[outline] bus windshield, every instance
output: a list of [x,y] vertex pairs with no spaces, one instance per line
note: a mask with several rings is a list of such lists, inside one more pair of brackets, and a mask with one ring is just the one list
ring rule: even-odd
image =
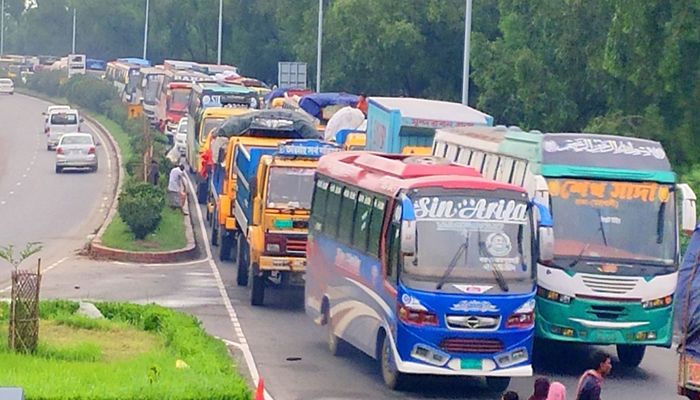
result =
[[144,103],[151,105],[155,104],[156,99],[160,88],[160,81],[161,75],[146,75],[146,84],[144,90]]
[[532,246],[532,229],[531,209],[524,193],[500,191],[472,191],[462,194],[443,194],[432,196],[412,196],[417,220],[417,253],[405,259],[403,270],[408,277],[418,280],[455,284],[488,285],[508,291],[508,282],[525,282],[529,285],[520,285],[510,292],[528,292],[532,290],[533,273]]
[[201,139],[204,140],[207,136],[213,129],[218,127],[224,120],[224,118],[218,117],[209,117],[204,120],[202,125],[203,127],[201,133]]
[[314,168],[273,167],[269,171],[269,181],[267,191],[267,204],[268,208],[297,208],[307,210],[311,208],[311,204],[314,187]]
[[191,92],[191,89],[184,89],[172,89],[171,92],[169,107],[169,111],[176,112],[181,112],[185,110],[189,101],[189,96]]
[[576,267],[580,258],[589,259],[616,259],[667,265],[673,264],[676,256],[676,203],[672,185],[646,182],[601,181],[570,179],[550,179],[548,183],[550,195],[555,238],[555,256],[573,258],[571,267]]

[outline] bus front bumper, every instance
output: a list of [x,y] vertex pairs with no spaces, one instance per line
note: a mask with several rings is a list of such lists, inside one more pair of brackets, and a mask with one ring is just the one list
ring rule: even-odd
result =
[[304,273],[306,266],[306,258],[302,257],[267,256],[261,256],[259,263],[259,271],[284,271],[298,273]]

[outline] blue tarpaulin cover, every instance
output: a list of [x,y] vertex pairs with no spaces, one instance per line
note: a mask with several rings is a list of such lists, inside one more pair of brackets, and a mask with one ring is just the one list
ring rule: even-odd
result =
[[[686,351],[692,356],[700,358],[700,272],[698,269],[700,262],[700,223],[695,229],[684,255],[682,263],[679,272],[676,295],[675,321],[683,328],[687,335]],[[685,323],[687,317],[687,327],[682,327]]]
[[316,118],[322,119],[322,109],[325,107],[334,105],[353,106],[359,102],[359,96],[345,93],[314,93],[302,97],[299,102],[299,107]]

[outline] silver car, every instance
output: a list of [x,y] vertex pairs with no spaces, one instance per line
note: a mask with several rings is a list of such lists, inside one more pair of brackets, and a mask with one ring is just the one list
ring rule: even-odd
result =
[[64,168],[87,168],[94,173],[98,170],[98,160],[96,152],[96,147],[100,145],[96,142],[91,134],[83,133],[67,133],[62,135],[56,149],[56,162],[55,169],[56,173],[61,173]]

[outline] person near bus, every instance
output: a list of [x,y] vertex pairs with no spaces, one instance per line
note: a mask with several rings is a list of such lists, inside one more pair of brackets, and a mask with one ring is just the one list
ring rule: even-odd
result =
[[562,383],[558,382],[553,382],[550,386],[546,400],[566,400],[566,388]]
[[611,359],[608,354],[601,352],[596,352],[593,357],[593,369],[587,370],[580,378],[578,383],[576,392],[577,394],[576,400],[601,400],[601,384],[604,377],[609,374],[612,368]]
[[532,396],[530,396],[528,400],[546,400],[549,392],[550,387],[550,383],[548,379],[544,377],[540,377],[535,380],[534,385],[534,392]]

